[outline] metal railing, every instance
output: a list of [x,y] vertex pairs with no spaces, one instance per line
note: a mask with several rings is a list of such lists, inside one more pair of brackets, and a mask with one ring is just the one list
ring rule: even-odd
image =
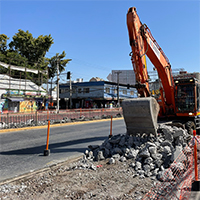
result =
[[122,109],[121,107],[119,108],[115,108],[109,109],[111,108],[91,109],[72,109],[60,110],[59,113],[56,113],[56,110],[38,111],[34,111],[27,113],[13,113],[13,112],[1,114],[0,121],[0,129],[9,128],[16,128],[28,126],[31,126],[46,125],[50,119],[51,123],[64,123],[72,121],[77,121],[92,120],[106,118],[113,116],[113,117],[122,115]]

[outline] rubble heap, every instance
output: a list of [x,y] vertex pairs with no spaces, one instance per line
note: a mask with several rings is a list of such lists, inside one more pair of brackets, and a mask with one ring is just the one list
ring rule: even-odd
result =
[[[155,135],[143,133],[142,135],[138,134],[134,136],[130,136],[126,134],[123,135],[119,134],[107,139],[100,145],[90,145],[85,153],[85,158],[82,162],[86,168],[87,166],[85,159],[89,161],[98,161],[108,159],[108,164],[113,164],[119,161],[124,162],[128,159],[132,159],[131,167],[136,171],[136,175],[140,175],[140,178],[150,177],[157,178],[162,181],[167,181],[164,175],[167,169],[176,159],[176,165],[173,167],[178,167],[182,169],[182,170],[186,169],[185,165],[187,164],[187,155],[192,152],[188,146],[188,141],[190,141],[191,137],[187,132],[187,131],[181,128],[161,124],[159,127],[157,133],[157,138]],[[173,174],[169,175],[168,173],[167,179],[173,179]],[[180,160],[179,156],[182,152],[183,155]],[[91,166],[91,163],[88,165]]]
[[[175,173],[176,171],[183,172],[188,169],[187,164],[187,157],[192,153],[187,143],[191,138],[184,129],[164,125],[160,125],[157,136],[145,134],[132,136],[119,134],[107,139],[100,145],[91,145],[82,158],[56,165],[51,166],[48,170],[43,171],[39,173],[35,173],[31,176],[0,185],[0,199],[14,199],[19,200],[26,199],[46,199],[50,200],[57,199],[112,199],[118,200],[125,199],[132,199],[141,200],[151,189],[158,199],[162,199],[168,195],[168,199],[175,199],[181,190],[174,191],[174,186],[178,183],[173,180],[178,178]],[[169,192],[173,189],[172,193]]]

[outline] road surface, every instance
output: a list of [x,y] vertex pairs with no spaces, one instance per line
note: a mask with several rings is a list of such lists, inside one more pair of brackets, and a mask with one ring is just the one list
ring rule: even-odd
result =
[[[37,170],[56,163],[62,162],[70,158],[75,157],[81,156],[85,151],[89,145],[94,144],[100,144],[109,136],[110,130],[110,120],[106,120],[108,121],[104,121],[81,123],[73,125],[53,126],[50,127],[50,143],[49,141],[50,156],[44,156],[44,149],[46,148],[47,126],[39,129],[33,129],[21,130],[10,132],[0,133],[0,181],[15,177],[29,172],[33,170]],[[126,132],[125,124],[123,119],[117,119],[113,121],[113,135],[120,134],[125,134]]]

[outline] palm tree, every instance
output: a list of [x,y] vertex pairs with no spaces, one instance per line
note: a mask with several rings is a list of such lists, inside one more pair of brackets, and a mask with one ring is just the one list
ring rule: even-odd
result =
[[73,59],[64,59],[64,58],[66,55],[65,51],[63,51],[62,54],[59,55],[59,53],[56,53],[56,55],[49,59],[48,60],[49,63],[48,72],[49,79],[53,79],[56,76],[57,72],[57,63],[59,66],[59,71],[60,73],[64,71],[67,63]]
[[[73,59],[64,59],[64,58],[66,55],[65,51],[63,51],[62,54],[56,53],[56,55],[49,59],[47,59],[48,63],[49,63],[48,72],[48,77],[51,81],[50,80],[51,86],[51,90],[50,88],[51,93],[50,96],[52,96],[52,85],[54,77],[57,75],[57,66],[58,64],[59,72],[59,73],[63,72],[65,70],[66,64],[69,64],[67,63]],[[58,83],[58,80],[56,80],[55,83]]]

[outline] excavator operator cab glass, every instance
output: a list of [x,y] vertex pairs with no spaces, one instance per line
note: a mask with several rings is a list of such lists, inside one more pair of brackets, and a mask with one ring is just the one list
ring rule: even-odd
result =
[[194,88],[195,90],[194,84],[188,83],[190,84],[183,84],[177,85],[177,89],[175,98],[176,100],[176,104],[177,112],[194,112],[195,110],[195,93]]

